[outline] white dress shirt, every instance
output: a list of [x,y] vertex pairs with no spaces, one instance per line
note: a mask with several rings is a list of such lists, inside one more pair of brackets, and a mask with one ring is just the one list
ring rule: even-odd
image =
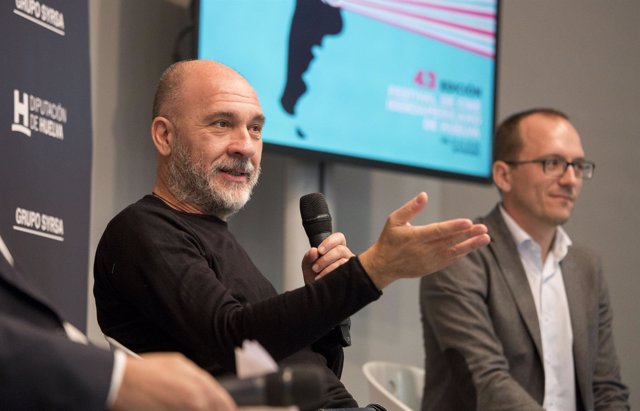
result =
[[545,261],[542,261],[542,253],[540,245],[514,221],[501,205],[500,210],[508,228],[514,239],[530,286],[538,317],[541,336],[544,373],[545,377],[545,391],[543,407],[548,411],[563,411],[576,410],[575,372],[572,347],[573,341],[570,313],[560,263],[567,253],[572,242],[561,226],[557,228],[554,240]]

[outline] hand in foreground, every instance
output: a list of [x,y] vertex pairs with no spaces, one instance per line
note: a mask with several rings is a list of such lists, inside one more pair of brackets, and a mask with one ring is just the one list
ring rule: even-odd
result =
[[337,232],[332,234],[322,241],[319,246],[310,248],[305,254],[302,261],[302,268],[305,285],[324,276],[346,262],[354,255],[346,245],[346,237],[341,233]]
[[410,221],[423,210],[427,202],[427,195],[423,192],[390,214],[378,240],[368,249],[359,256],[360,261],[376,286],[382,289],[397,279],[418,277],[438,271],[475,249],[487,245],[490,241],[486,226],[479,224],[473,224],[469,219],[456,219],[420,226],[411,226]]
[[143,354],[142,359],[127,357],[125,371],[121,386],[113,405],[112,410],[153,410],[157,411],[200,410],[231,411],[236,410],[235,404],[229,395],[217,382],[213,377],[180,354],[172,353]]

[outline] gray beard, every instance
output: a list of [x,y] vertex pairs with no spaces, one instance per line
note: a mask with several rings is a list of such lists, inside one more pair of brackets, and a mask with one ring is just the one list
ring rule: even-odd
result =
[[[214,215],[224,220],[242,209],[249,200],[251,196],[253,188],[257,183],[260,175],[260,167],[256,170],[249,160],[232,159],[226,160],[217,160],[208,166],[201,161],[196,161],[192,155],[188,152],[178,138],[175,143],[167,165],[167,183],[169,191],[180,201],[193,205],[205,213]],[[245,183],[226,182],[222,185],[217,186],[213,184],[213,178],[220,170],[229,168],[240,170],[249,174],[249,180]]]

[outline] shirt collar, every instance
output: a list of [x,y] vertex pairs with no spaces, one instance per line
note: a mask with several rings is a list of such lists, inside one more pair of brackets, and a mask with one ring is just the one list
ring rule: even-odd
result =
[[[522,248],[527,246],[527,244],[535,244],[539,250],[539,244],[511,217],[501,204],[500,204],[499,208],[502,216],[516,244],[519,251],[522,252]],[[572,241],[562,226],[557,226],[553,244],[550,253],[557,261],[561,261],[566,256],[568,249],[572,244]]]

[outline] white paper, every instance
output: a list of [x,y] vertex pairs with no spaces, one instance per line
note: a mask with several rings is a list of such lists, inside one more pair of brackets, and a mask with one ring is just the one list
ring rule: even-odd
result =
[[[243,378],[254,377],[278,371],[277,364],[267,351],[256,341],[245,340],[241,348],[235,348],[236,369],[238,378]],[[244,411],[263,411],[267,410],[272,411],[276,410],[289,411],[299,411],[298,406],[282,407],[253,406],[239,408]]]

